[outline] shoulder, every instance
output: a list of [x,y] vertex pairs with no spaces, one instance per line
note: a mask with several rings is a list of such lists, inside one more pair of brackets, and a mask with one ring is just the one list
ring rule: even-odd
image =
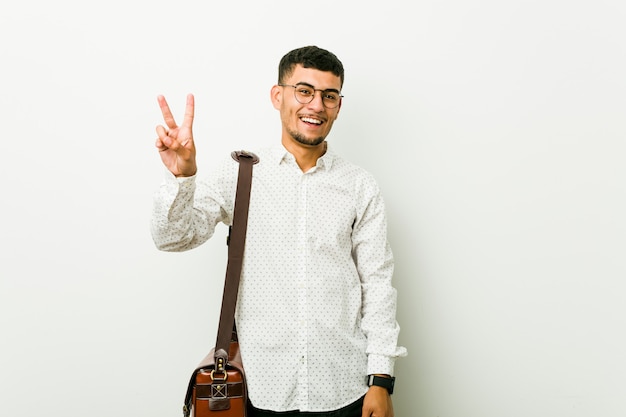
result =
[[377,193],[379,189],[377,181],[373,174],[368,170],[341,156],[336,153],[329,148],[329,152],[330,172],[338,176],[354,182],[355,187],[367,188]]

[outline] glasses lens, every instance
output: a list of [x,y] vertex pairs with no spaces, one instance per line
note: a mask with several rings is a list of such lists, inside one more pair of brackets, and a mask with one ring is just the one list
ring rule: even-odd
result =
[[326,91],[322,93],[323,102],[326,108],[333,108],[337,107],[340,101],[340,94],[336,92],[330,91]]
[[315,92],[313,88],[306,86],[298,85],[294,87],[294,92],[296,100],[302,104],[306,104],[310,103],[313,99]]

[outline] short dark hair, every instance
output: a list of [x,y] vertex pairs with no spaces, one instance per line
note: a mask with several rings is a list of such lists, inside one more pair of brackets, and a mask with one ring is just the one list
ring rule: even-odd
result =
[[284,83],[285,79],[291,75],[296,65],[300,64],[305,68],[310,68],[322,71],[328,71],[339,77],[342,87],[344,80],[344,69],[340,60],[332,53],[316,46],[305,46],[291,51],[284,55],[280,61],[278,71],[278,84]]

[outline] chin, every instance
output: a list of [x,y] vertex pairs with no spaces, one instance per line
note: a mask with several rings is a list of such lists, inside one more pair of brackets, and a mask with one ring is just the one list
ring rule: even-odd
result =
[[313,146],[318,146],[324,142],[325,138],[319,138],[311,140],[304,139],[306,140],[298,140],[296,139],[298,142],[304,145]]
[[300,134],[294,134],[292,133],[291,135],[294,140],[299,143],[303,145],[313,146],[317,146],[324,142],[325,141],[325,137],[308,138]]

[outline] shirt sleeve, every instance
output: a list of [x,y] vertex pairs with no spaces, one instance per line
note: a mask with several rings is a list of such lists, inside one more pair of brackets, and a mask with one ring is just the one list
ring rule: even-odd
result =
[[222,222],[228,225],[231,221],[236,180],[232,175],[234,161],[226,161],[207,179],[199,180],[196,176],[179,178],[166,171],[164,179],[154,196],[151,224],[151,231],[153,240],[157,248],[164,251],[185,251],[197,247],[208,240],[213,235],[217,223]]
[[400,329],[396,319],[396,307],[397,293],[392,284],[394,261],[391,249],[387,239],[387,226],[384,202],[379,189],[373,178],[367,177],[357,189],[357,214],[353,230],[353,257],[360,277],[362,288],[362,313],[361,328],[367,339],[366,351],[368,355],[367,374],[394,374],[395,359],[408,355],[406,348],[396,345]]

